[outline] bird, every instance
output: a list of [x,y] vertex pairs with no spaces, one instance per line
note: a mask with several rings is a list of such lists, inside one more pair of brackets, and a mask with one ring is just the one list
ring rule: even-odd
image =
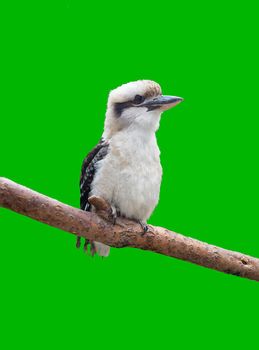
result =
[[[99,142],[85,158],[82,165],[80,180],[80,208],[85,211],[94,211],[87,198],[94,195],[101,197],[108,202],[112,210],[112,220],[115,225],[118,216],[134,220],[140,224],[144,232],[148,231],[147,221],[158,204],[162,177],[162,167],[160,161],[160,151],[157,143],[156,132],[158,130],[162,113],[183,101],[182,97],[163,95],[159,84],[151,80],[138,80],[121,85],[109,93],[103,133]],[[100,242],[89,242],[86,238],[84,246],[85,251],[89,243],[92,256],[96,254],[103,257],[107,257],[110,251],[110,247]],[[80,247],[80,236],[78,236],[76,246]]]

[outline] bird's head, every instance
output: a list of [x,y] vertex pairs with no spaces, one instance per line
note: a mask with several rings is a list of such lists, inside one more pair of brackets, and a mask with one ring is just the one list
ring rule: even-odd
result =
[[111,91],[109,95],[106,115],[104,136],[108,138],[112,137],[116,132],[127,128],[141,130],[148,133],[152,133],[158,130],[160,118],[162,112],[173,107],[182,101],[182,98],[175,96],[168,96],[162,95],[162,93],[160,85],[153,81],[147,80],[138,80],[140,81],[131,82],[123,85]]

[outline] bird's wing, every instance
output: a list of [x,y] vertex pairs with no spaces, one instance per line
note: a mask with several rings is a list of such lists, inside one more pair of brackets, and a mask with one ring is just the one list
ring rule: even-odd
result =
[[102,139],[99,142],[96,146],[86,157],[83,162],[81,171],[80,184],[80,205],[81,209],[86,211],[90,211],[91,208],[88,199],[91,188],[91,184],[93,180],[95,174],[96,168],[96,164],[101,160],[107,155],[108,147],[109,147],[108,142],[107,142]]

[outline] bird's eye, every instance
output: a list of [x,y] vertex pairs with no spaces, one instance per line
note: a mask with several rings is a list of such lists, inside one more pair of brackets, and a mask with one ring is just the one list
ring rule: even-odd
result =
[[134,104],[137,105],[142,103],[145,99],[145,97],[140,95],[136,95],[133,101]]

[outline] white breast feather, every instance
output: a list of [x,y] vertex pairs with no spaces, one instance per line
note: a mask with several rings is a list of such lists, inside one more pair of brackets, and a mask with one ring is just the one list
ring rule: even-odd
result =
[[91,194],[100,196],[106,199],[110,203],[120,210],[121,214],[131,219],[146,221],[152,213],[158,202],[161,182],[162,170],[159,157],[160,153],[157,144],[155,134],[149,135],[148,138],[144,135],[135,131],[130,133],[126,130],[116,134],[111,140],[107,156],[103,160],[99,162],[95,177],[92,183],[92,187]]

